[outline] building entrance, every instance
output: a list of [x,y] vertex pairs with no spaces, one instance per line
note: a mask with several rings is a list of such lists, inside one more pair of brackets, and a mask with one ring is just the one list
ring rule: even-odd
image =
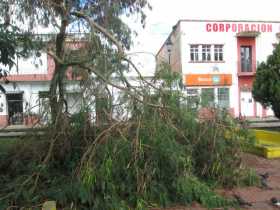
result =
[[250,117],[254,116],[254,103],[252,95],[253,94],[249,91],[241,91],[240,95],[241,103],[240,101],[241,105],[241,115],[246,117],[250,116]]
[[8,93],[10,94],[6,94],[7,103],[8,107],[8,111],[9,123],[10,125],[14,125],[23,124],[23,93]]

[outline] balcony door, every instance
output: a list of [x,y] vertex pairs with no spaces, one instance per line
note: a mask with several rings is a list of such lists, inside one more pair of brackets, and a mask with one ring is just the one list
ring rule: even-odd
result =
[[252,46],[241,46],[240,50],[241,56],[240,54],[241,62],[241,72],[252,72]]

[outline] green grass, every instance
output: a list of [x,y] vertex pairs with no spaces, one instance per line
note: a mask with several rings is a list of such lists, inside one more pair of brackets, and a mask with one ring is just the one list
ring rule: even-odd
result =
[[11,149],[20,141],[21,141],[21,139],[17,137],[0,137],[0,154],[1,154],[5,153]]

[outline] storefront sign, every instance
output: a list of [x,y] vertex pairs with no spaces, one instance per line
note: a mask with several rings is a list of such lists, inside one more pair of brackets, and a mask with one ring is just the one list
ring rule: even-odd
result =
[[188,75],[184,75],[184,81],[186,86],[208,86],[225,85],[231,85],[232,83],[232,75],[230,74],[186,74]]
[[272,32],[273,30],[273,25],[268,23],[206,23],[206,31],[209,32],[235,32],[237,33],[246,31],[247,32],[251,31],[258,32]]

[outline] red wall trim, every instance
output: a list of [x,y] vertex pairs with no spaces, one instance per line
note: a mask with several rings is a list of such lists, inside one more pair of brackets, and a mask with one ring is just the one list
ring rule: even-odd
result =
[[8,115],[0,115],[0,127],[6,127],[8,124]]
[[238,73],[242,74],[241,69],[241,49],[240,51],[241,46],[251,46],[252,48],[252,71],[255,72],[256,72],[256,49],[255,45],[256,42],[254,37],[238,37],[237,40],[237,50],[238,56],[237,54],[238,62]]
[[[251,91],[252,89],[254,78],[254,74],[246,75],[242,75],[241,68],[241,52],[240,50],[241,46],[251,46],[252,48],[252,71],[255,72],[256,72],[256,43],[255,45],[256,42],[254,37],[237,37],[237,52],[238,64],[237,68],[238,80],[238,88],[239,108],[239,114],[241,114],[241,92],[243,88],[248,89],[248,91]],[[256,102],[254,102],[253,107],[253,113],[254,113],[252,117],[256,117]]]

